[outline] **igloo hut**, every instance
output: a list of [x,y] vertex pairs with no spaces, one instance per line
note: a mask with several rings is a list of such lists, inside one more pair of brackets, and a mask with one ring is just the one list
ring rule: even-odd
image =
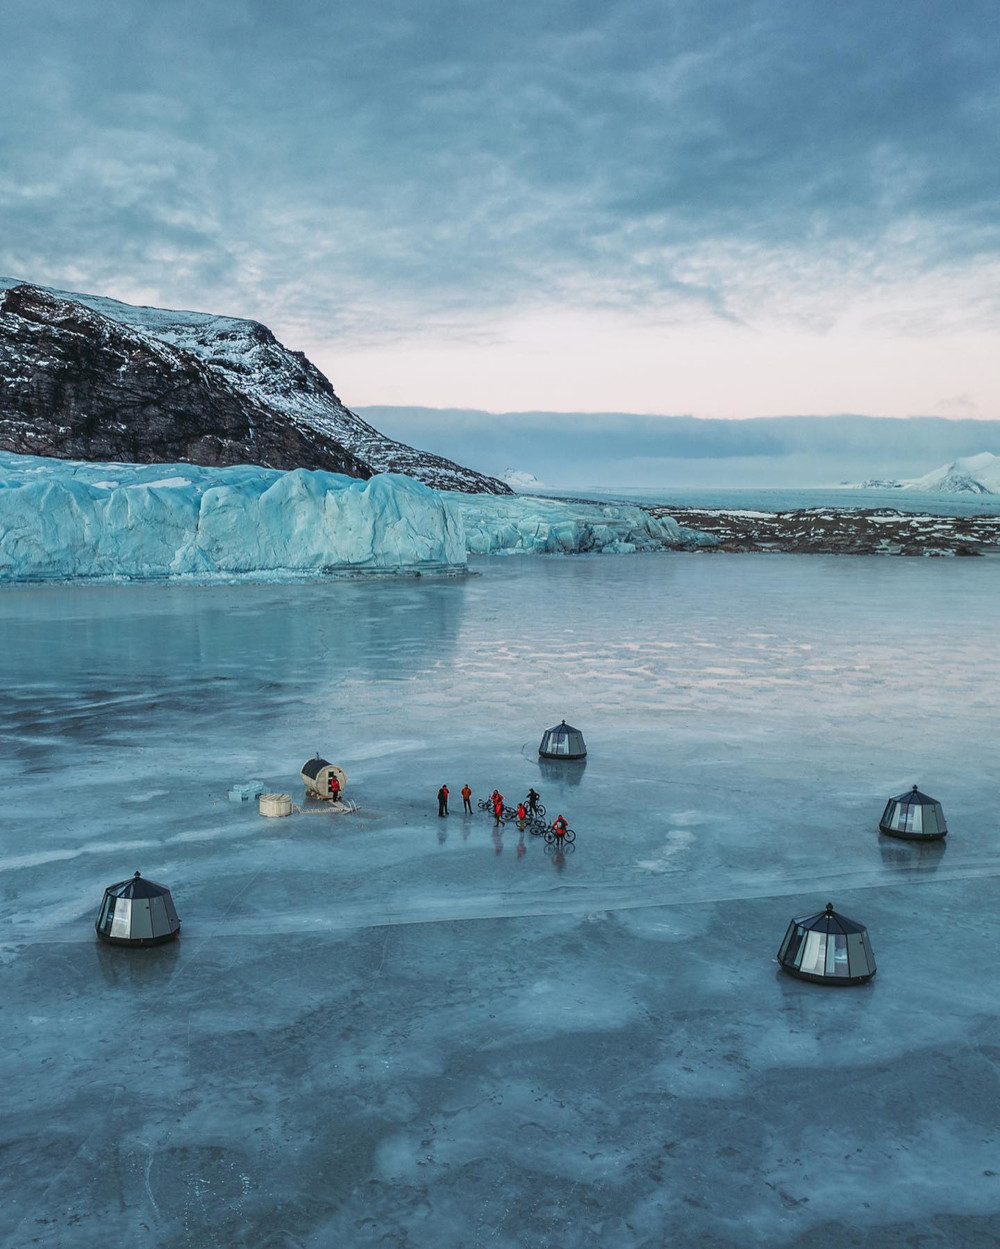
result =
[[832,903],[828,903],[824,911],[791,919],[777,956],[782,970],[801,979],[826,984],[840,986],[861,984],[871,979],[877,970],[867,930],[862,924],[835,911]]
[[137,870],[132,878],[107,887],[95,926],[98,936],[109,943],[121,945],[144,946],[165,942],[178,937],[181,925],[168,888],[141,876]]
[[911,790],[889,799],[879,822],[879,828],[882,833],[902,839],[923,841],[936,840],[946,837],[948,832],[942,806],[937,800],[922,793],[915,784]]
[[317,755],[302,765],[300,775],[310,795],[317,798],[336,800],[343,797],[347,779],[344,770]]
[[539,748],[539,756],[546,759],[577,760],[586,758],[587,750],[581,730],[569,725],[564,720],[558,725],[546,730],[543,734]]

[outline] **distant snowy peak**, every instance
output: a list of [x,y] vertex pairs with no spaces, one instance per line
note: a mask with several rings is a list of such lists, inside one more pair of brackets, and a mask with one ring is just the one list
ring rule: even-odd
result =
[[501,479],[516,491],[542,488],[542,484],[534,474],[526,471],[507,468],[501,475]]
[[1000,456],[987,452],[973,456],[960,458],[919,478],[907,480],[901,483],[904,488],[926,492],[953,493],[1000,494]]
[[505,483],[384,436],[342,404],[328,379],[301,353],[286,349],[264,324],[238,318],[128,305],[108,298],[74,294],[0,278],[0,449],[61,457],[142,462],[183,460],[206,465],[249,463],[284,469],[300,467],[329,470],[364,479],[381,472],[402,473],[440,489],[505,494],[512,492]]
[[1000,494],[1000,456],[987,452],[973,456],[960,458],[919,478],[905,479],[871,478],[857,484],[856,489],[904,489],[930,493],[967,493],[984,495]]

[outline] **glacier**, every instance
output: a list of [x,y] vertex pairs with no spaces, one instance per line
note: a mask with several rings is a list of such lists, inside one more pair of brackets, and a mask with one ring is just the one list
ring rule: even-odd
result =
[[366,482],[324,471],[285,471],[246,466],[213,469],[187,464],[86,463],[0,454],[0,579],[25,580],[120,577],[134,579],[170,577],[298,576],[348,570],[444,569],[464,565],[466,556],[461,522],[435,490],[402,475],[380,474]]
[[463,517],[468,552],[475,555],[546,553],[550,554],[597,552],[608,554],[717,545],[717,540],[709,534],[681,526],[671,517],[656,518],[640,507],[633,505],[550,499],[533,496],[454,495],[453,503]]
[[713,539],[633,507],[441,492],[401,474],[379,474],[367,481],[325,471],[267,469],[251,465],[214,468],[185,464],[138,464],[86,462],[0,453],[0,581],[24,581],[93,578],[153,579],[166,577],[283,579],[347,572],[445,571],[465,568],[469,554],[628,552],[711,544]]

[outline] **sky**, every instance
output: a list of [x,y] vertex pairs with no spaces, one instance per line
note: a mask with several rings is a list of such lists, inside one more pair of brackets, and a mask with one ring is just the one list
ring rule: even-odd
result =
[[1000,6],[990,0],[512,0],[366,0],[365,5],[329,0],[5,0],[0,9],[0,274],[137,302],[256,317],[323,368],[347,404],[684,414],[708,417],[851,413],[1000,419],[1000,91]]

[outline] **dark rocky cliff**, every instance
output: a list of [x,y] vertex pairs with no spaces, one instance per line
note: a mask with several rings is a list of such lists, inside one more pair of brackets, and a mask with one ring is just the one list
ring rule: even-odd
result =
[[248,463],[283,469],[323,469],[361,478],[388,471],[405,473],[439,489],[511,494],[507,484],[385,437],[341,404],[328,380],[302,354],[286,349],[263,324],[239,319],[134,307],[98,297],[72,295],[31,285],[0,283],[0,450],[61,458],[139,462],[187,462],[215,466]]

